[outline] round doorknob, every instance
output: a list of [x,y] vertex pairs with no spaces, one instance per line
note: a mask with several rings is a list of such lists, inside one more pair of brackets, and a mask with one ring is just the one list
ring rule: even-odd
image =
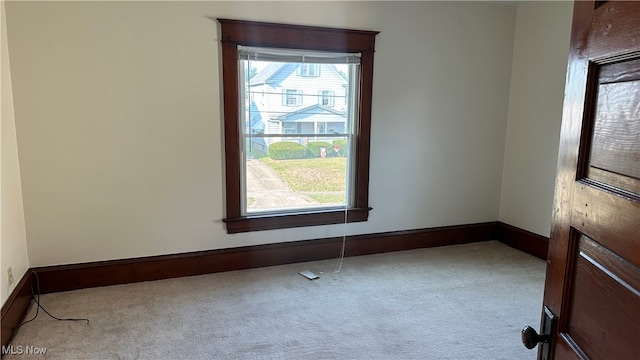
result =
[[538,343],[543,342],[548,342],[549,335],[539,335],[536,330],[529,326],[525,326],[521,332],[521,336],[522,342],[527,349],[532,349],[537,346]]

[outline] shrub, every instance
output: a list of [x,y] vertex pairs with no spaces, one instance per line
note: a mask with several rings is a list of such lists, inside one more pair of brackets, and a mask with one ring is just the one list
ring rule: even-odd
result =
[[306,158],[308,150],[304,146],[297,143],[284,141],[286,142],[278,142],[270,145],[268,150],[269,152],[269,157],[275,160],[300,159]]
[[[345,139],[338,139],[333,141],[333,146],[331,150],[331,152],[337,156],[344,157],[346,157],[348,152],[348,141]],[[336,149],[336,146],[338,150],[336,155],[336,152],[334,149]]]
[[321,157],[321,148],[323,148],[324,146],[327,156],[331,156],[333,151],[332,149],[333,145],[330,143],[322,141],[315,141],[313,142],[309,142],[307,143],[307,147],[312,157]]

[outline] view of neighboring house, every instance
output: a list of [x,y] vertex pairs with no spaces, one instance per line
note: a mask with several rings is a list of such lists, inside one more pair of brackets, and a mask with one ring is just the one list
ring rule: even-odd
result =
[[307,141],[318,140],[308,134],[344,134],[346,125],[348,100],[348,80],[345,74],[332,64],[292,63],[270,62],[250,79],[246,89],[249,94],[246,117],[248,133],[255,134],[303,134],[303,136],[283,138],[279,137],[251,138],[251,145],[263,150],[271,143],[286,140],[299,142],[303,144]]

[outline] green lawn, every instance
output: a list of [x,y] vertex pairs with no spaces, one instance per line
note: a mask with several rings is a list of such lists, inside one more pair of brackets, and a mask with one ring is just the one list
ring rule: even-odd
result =
[[[330,158],[323,159],[319,158],[292,160],[274,160],[268,157],[259,159],[275,170],[281,178],[285,180],[294,191],[299,192],[334,192],[339,191],[344,192],[346,188],[346,158],[342,157]],[[314,198],[330,200],[334,202],[336,198],[336,194],[330,195],[329,194],[322,196],[314,195]],[[340,201],[344,201],[344,196],[340,194]]]
[[321,204],[334,204],[343,205],[345,202],[345,198],[344,191],[340,193],[336,193],[320,194],[314,193],[316,194],[307,194],[308,197]]

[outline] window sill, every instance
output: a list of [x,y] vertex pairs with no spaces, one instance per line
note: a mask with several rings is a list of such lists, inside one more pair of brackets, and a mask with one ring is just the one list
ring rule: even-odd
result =
[[367,221],[369,212],[372,208],[368,208],[351,208],[347,210],[347,218],[345,222],[345,210],[339,209],[323,211],[303,212],[280,214],[266,214],[244,216],[240,217],[222,219],[226,224],[228,234],[256,231],[312,226],[357,222]]

